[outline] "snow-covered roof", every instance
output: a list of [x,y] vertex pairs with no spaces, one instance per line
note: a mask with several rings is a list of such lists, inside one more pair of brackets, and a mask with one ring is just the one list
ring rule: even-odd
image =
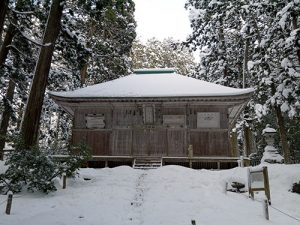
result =
[[67,92],[50,92],[50,95],[67,98],[96,98],[119,97],[117,98],[126,97],[191,97],[218,96],[234,96],[252,93],[254,90],[253,88],[241,89],[227,87],[211,83],[197,79],[185,76],[175,73],[165,73],[165,71],[160,73],[138,74],[133,74],[110,81]]

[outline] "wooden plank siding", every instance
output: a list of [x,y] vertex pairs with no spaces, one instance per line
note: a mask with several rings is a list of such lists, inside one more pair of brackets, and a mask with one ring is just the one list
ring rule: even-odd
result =
[[[125,156],[166,156],[183,157],[187,156],[187,149],[190,144],[193,145],[194,156],[232,156],[229,150],[228,123],[228,106],[222,106],[200,105],[174,102],[162,103],[126,103],[109,104],[99,107],[85,107],[79,105],[75,112],[74,126],[72,140],[73,144],[83,141],[93,149],[92,155]],[[220,113],[220,128],[208,129],[197,128],[197,112],[216,112]],[[87,129],[85,118],[89,114],[100,114],[105,116],[105,127],[102,129]],[[168,115],[170,119],[182,118],[179,123],[171,126],[163,123],[163,116]],[[146,125],[144,120],[145,112],[147,108],[147,116],[149,117]],[[150,118],[153,111],[153,123],[149,118]]]
[[167,136],[166,129],[149,129],[148,132],[148,155],[151,156],[166,156],[167,154]]
[[87,131],[87,143],[92,149],[92,155],[109,155],[111,147],[111,131],[102,131],[94,130],[92,131]]
[[132,155],[132,130],[128,129],[120,129],[118,130],[113,130],[112,143],[113,143],[111,155],[117,156],[115,155],[124,156],[128,156]]
[[149,146],[148,139],[149,131],[146,129],[135,129],[134,131],[133,129],[132,147],[132,155],[137,156],[148,156],[150,155],[148,151],[148,144]]
[[189,144],[193,145],[193,150],[194,156],[231,156],[230,151],[229,153],[228,135],[227,131],[218,130],[210,131],[195,131],[195,130],[189,132]]
[[210,155],[209,142],[208,137],[208,132],[198,131],[191,131],[188,133],[189,139],[189,144],[193,146],[193,155],[196,156],[206,156]]
[[186,156],[187,154],[186,134],[186,130],[179,130],[169,129],[167,132],[167,136],[168,150],[167,155],[170,156]]
[[228,131],[219,131],[217,132],[210,132],[208,141],[209,143],[209,149],[210,153],[209,156],[231,156],[229,149],[229,140]]

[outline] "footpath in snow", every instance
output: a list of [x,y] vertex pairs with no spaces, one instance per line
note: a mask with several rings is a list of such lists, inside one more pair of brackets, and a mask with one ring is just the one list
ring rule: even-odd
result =
[[147,175],[148,174],[147,171],[144,171],[143,173],[139,175],[137,180],[136,187],[136,192],[133,200],[131,203],[131,208],[129,212],[127,225],[128,224],[144,224],[143,215],[143,208],[145,192],[149,189],[146,186],[145,178]]
[[[5,215],[5,204],[0,205],[0,225],[77,225],[161,225],[191,225],[191,220],[195,220],[197,225],[268,225],[299,225],[300,222],[270,207],[270,221],[264,220],[263,207],[260,201],[264,197],[262,193],[255,195],[257,201],[250,200],[246,193],[241,194],[228,192],[224,194],[224,182],[232,180],[246,181],[247,175],[247,168],[237,168],[219,171],[201,170],[194,170],[178,166],[167,166],[154,170],[135,170],[129,167],[124,166],[115,168],[93,169],[82,169],[78,178],[68,180],[67,189],[61,190],[61,181],[57,181],[58,191],[47,195],[36,193],[23,192],[14,196],[11,215]],[[296,165],[268,165],[269,172],[272,206],[293,217],[300,219],[300,195],[288,191],[293,183],[300,181],[300,164]],[[0,203],[4,202],[7,196],[1,194]]]

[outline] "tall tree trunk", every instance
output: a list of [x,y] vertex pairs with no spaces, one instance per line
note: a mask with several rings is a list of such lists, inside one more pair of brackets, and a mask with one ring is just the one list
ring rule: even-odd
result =
[[[89,58],[90,58],[89,56],[86,60],[86,61],[80,70],[81,82],[81,86],[84,86],[86,84],[86,80],[88,76],[88,66]],[[87,36],[88,39],[92,39],[93,36],[96,30],[96,22],[93,20],[92,19],[89,25],[89,29],[90,28],[88,33]],[[87,45],[88,49],[89,48],[91,47],[90,40]]]
[[[299,29],[298,28],[298,17],[297,15],[293,15],[292,18],[292,26],[293,30]],[[296,46],[297,48],[296,53],[298,58],[299,64],[300,62],[300,40],[298,39],[299,40],[295,42],[297,43]],[[299,34],[298,37],[299,39]]]
[[[10,115],[11,117],[11,110],[9,102],[11,102],[13,98],[13,95],[15,87],[15,83],[10,78],[9,84],[6,95],[4,105],[4,109],[0,126],[0,158],[2,161],[3,157],[3,149],[5,146],[5,137],[7,133],[7,131]],[[5,36],[4,40],[1,46],[0,53],[0,70],[5,62],[5,61],[9,52],[9,48],[8,47],[12,42],[13,38],[15,34],[15,30],[13,26],[9,25],[8,29]]]
[[21,101],[20,107],[18,111],[18,118],[19,118],[17,122],[16,130],[18,130],[18,132],[21,128],[21,118],[22,120],[24,109],[23,111],[24,107],[24,103],[22,102]]
[[251,128],[252,126],[248,125],[250,126],[245,126],[244,129],[244,138],[245,138],[244,142],[244,146],[245,156],[249,156],[251,153],[255,153],[257,150],[256,151],[256,146],[252,130]]
[[246,37],[245,42],[244,54],[243,67],[243,79],[242,84],[243,82],[243,88],[247,87],[246,86],[246,78],[248,75],[248,69],[249,53],[249,38]]
[[0,68],[2,68],[5,61],[9,52],[9,48],[8,46],[12,44],[12,41],[16,33],[16,31],[13,25],[10,24],[7,31],[3,42],[1,46],[0,53]]
[[[245,120],[247,121],[248,125],[245,125],[243,130],[244,134],[244,155],[248,157],[252,152],[253,151],[252,146],[252,132],[250,126],[250,125],[246,119],[245,116],[247,113],[247,118],[249,118],[249,114],[248,110],[245,110],[244,119]],[[250,28],[248,25],[247,29],[247,33],[246,31],[247,36],[245,38],[244,56],[243,63],[243,68],[242,87],[245,88],[246,86],[246,79],[248,76],[248,70],[249,52],[249,37],[248,39],[249,29]]]
[[[14,91],[16,86],[15,81],[11,78],[10,78],[8,87],[4,103],[4,109],[0,126],[0,158],[3,159],[3,150],[5,146],[5,136],[7,135],[7,131],[9,123],[9,120],[12,114],[11,104],[13,100]],[[12,44],[13,39],[16,33],[16,30],[14,26],[15,25],[9,24],[8,28],[6,32],[5,37],[1,46],[0,53],[0,69],[2,68],[9,52],[9,48],[8,46]],[[3,27],[6,13],[8,8],[8,0],[3,0],[0,4],[0,41],[2,37],[2,35]],[[21,3],[22,4],[20,0],[16,2],[16,8],[20,7]],[[12,20],[15,22],[15,19]]]
[[[297,53],[299,64],[300,62],[300,45],[298,51],[297,49]],[[300,41],[300,40],[299,39],[299,41]]]
[[[23,119],[21,133],[23,137],[25,146],[28,148],[36,144],[37,143],[39,126],[40,124],[40,119],[43,102],[46,86],[51,64],[52,57],[56,40],[60,30],[61,24],[60,24],[62,15],[63,7],[62,0],[53,0],[50,11],[44,35],[43,42],[44,46],[41,47],[38,61],[36,65],[35,72],[30,92]],[[52,45],[45,45],[49,43]]]
[[82,87],[85,85],[87,76],[88,75],[87,72],[88,67],[88,63],[86,62],[80,70],[81,84]]
[[7,12],[8,6],[8,0],[1,0],[0,3],[0,44],[2,39],[2,34],[4,25],[5,17]]
[[[9,52],[9,48],[8,46],[12,44],[13,39],[17,31],[15,27],[10,23],[6,32],[5,37],[1,46],[0,53],[0,69],[2,68],[5,61]],[[22,0],[18,0],[16,3],[16,8],[17,10],[21,9],[23,5],[23,1]],[[12,20],[15,25],[16,23],[16,18],[14,17],[13,16]],[[2,32],[1,30],[0,34]],[[3,0],[5,1],[7,0]],[[1,7],[1,4],[0,6]],[[0,10],[1,12],[1,9]]]
[[225,64],[223,72],[223,76],[224,78],[228,76],[228,69],[226,57],[225,58],[226,52],[225,39],[224,34],[223,23],[222,19],[219,19],[220,24],[219,27],[220,25],[218,32],[220,45],[220,49],[222,53],[221,52],[221,56],[224,60]]
[[13,99],[15,87],[15,82],[11,79],[10,79],[4,103],[4,111],[2,115],[2,118],[0,126],[0,159],[3,160],[3,155],[4,151],[3,150],[5,146],[5,142],[6,138],[9,121],[10,118],[12,114],[12,110],[11,105]]
[[[290,162],[290,152],[289,145],[287,139],[287,132],[285,127],[284,118],[281,109],[279,105],[275,104],[274,107],[275,112],[276,114],[277,122],[279,129],[281,143],[284,156],[285,163],[289,164]],[[272,84],[271,87],[272,95],[274,96],[276,92],[276,89],[274,84]]]
[[284,118],[281,111],[280,106],[275,105],[274,108],[276,113],[277,121],[279,129],[280,137],[283,151],[285,163],[289,164],[290,162],[290,152],[289,145],[287,139],[287,134],[284,122]]

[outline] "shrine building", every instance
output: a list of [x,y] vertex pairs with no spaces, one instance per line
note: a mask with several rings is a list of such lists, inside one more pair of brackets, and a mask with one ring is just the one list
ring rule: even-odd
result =
[[138,69],[132,74],[110,81],[67,92],[49,92],[50,95],[61,108],[73,116],[72,141],[74,145],[84,141],[92,150],[92,159],[88,165],[92,167],[114,166],[121,165],[132,165],[136,160],[145,159],[157,159],[164,165],[173,164],[186,166],[191,165],[195,168],[230,168],[236,166],[238,157],[237,152],[233,151],[230,145],[230,132],[254,91],[252,88],[244,89],[231,88],[207,82],[178,74],[174,69]]

